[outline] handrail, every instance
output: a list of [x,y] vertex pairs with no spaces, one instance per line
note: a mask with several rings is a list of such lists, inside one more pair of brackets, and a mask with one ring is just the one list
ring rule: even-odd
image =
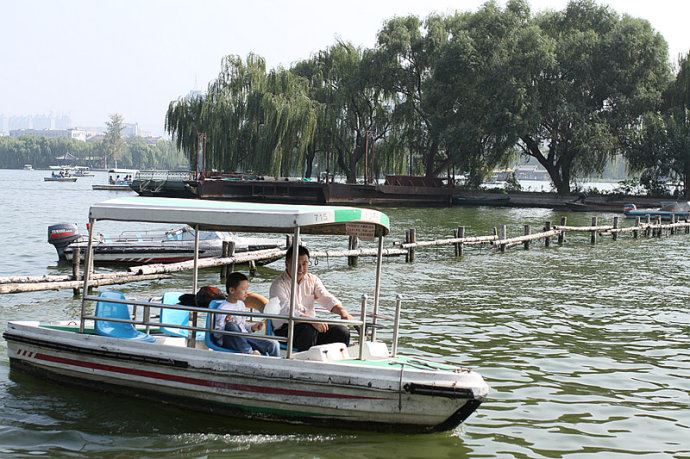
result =
[[[291,319],[296,323],[325,323],[335,325],[349,325],[360,326],[363,330],[366,326],[366,320],[351,320],[304,317],[290,317],[286,315],[272,314],[265,314],[258,312],[226,311],[211,308],[207,308],[177,304],[174,305],[133,300],[110,299],[94,296],[84,296],[83,301],[102,301],[107,300],[107,302],[144,307],[146,312],[151,307],[163,309],[186,310],[192,312],[203,312],[207,314],[227,314],[264,319],[274,319],[287,320]],[[149,318],[144,320],[111,318],[92,315],[82,315],[82,321],[89,320],[109,322],[126,323],[148,327],[164,327],[189,330],[188,331],[212,333],[223,335],[246,337],[246,333],[217,330],[209,326],[200,327],[196,326],[185,326],[177,324],[169,324],[158,321],[153,321]],[[262,339],[283,342],[287,342],[288,338],[275,335],[252,335],[251,339]]]

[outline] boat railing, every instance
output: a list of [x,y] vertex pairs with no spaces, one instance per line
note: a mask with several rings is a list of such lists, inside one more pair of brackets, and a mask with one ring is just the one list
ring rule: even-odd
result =
[[194,171],[141,171],[137,174],[137,178],[141,180],[156,180],[177,181],[194,180]]
[[[104,301],[111,303],[125,304],[133,307],[133,319],[122,319],[89,315],[82,316],[82,325],[85,320],[124,323],[145,327],[147,334],[151,328],[158,328],[163,327],[187,330],[191,332],[203,332],[232,336],[247,337],[245,333],[212,329],[213,321],[207,321],[207,325],[199,326],[164,323],[160,321],[160,316],[151,317],[151,308],[162,309],[182,310],[213,315],[220,314],[228,314],[259,319],[283,320],[295,323],[323,323],[331,325],[350,325],[361,328],[360,337],[360,360],[362,357],[363,347],[366,334],[366,295],[363,295],[361,317],[353,320],[333,319],[317,317],[290,317],[286,315],[276,314],[266,314],[258,312],[223,311],[216,309],[178,304],[173,305],[154,302],[129,299],[124,300],[94,296],[85,296],[84,300],[93,302]],[[271,340],[282,342],[289,342],[289,337],[269,335],[252,334],[251,338]],[[142,319],[137,319],[137,310],[139,306],[143,307]]]

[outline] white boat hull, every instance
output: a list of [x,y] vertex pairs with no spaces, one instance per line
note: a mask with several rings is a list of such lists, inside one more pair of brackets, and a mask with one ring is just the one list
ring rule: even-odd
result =
[[67,378],[81,384],[156,397],[197,409],[255,418],[278,419],[283,421],[316,424],[342,425],[370,429],[424,432],[450,429],[458,425],[477,408],[488,392],[488,386],[479,374],[465,369],[450,371],[431,367],[411,360],[400,362],[321,362],[279,359],[267,357],[219,352],[160,344],[142,343],[40,327],[34,322],[10,322],[4,334],[12,367],[50,375],[61,380]]

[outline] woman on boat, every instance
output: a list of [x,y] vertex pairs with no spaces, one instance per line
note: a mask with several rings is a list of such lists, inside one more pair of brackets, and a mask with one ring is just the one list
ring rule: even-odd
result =
[[[345,320],[353,320],[352,316],[342,305],[340,301],[325,288],[321,280],[316,276],[308,272],[309,258],[309,252],[307,248],[299,245],[298,251],[297,284],[295,312],[298,316],[315,317],[315,311],[314,307],[316,302]],[[349,346],[350,338],[350,333],[347,327],[340,325],[331,325],[318,323],[303,323],[295,324],[294,331],[293,347],[300,351],[304,351],[315,345],[334,343],[343,343]],[[279,298],[282,315],[289,315],[290,309],[291,277],[291,263],[293,248],[289,248],[285,256],[286,270],[271,284],[269,298]],[[288,330],[287,321],[274,320],[275,328],[275,334],[279,336],[287,336]]]

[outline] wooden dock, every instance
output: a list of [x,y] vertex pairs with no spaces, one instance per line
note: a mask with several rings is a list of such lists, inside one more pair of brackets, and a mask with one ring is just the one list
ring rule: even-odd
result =
[[[598,217],[593,217],[590,226],[571,226],[567,224],[567,218],[563,216],[557,226],[548,221],[534,233],[530,225],[524,225],[523,235],[508,235],[506,225],[494,228],[492,234],[468,236],[465,227],[461,226],[454,230],[454,237],[429,240],[418,240],[415,228],[407,229],[404,241],[394,241],[391,247],[383,249],[383,257],[403,257],[407,263],[415,262],[416,250],[432,248],[452,247],[454,257],[462,257],[467,247],[487,245],[503,254],[513,247],[521,246],[528,251],[533,244],[543,241],[544,247],[549,247],[554,237],[558,245],[565,244],[567,233],[584,233],[589,235],[590,244],[596,244],[601,237],[610,237],[614,241],[625,235],[630,235],[634,240],[641,237],[656,238],[668,235],[690,234],[690,220],[680,221],[674,216],[669,223],[662,223],[658,217],[652,221],[649,216],[643,221],[638,217],[631,226],[621,226],[619,217],[614,217],[611,225],[599,223]],[[76,296],[83,284],[79,261],[80,257],[76,256],[72,275],[50,276],[16,276],[0,277],[0,294],[30,292],[49,290],[72,289]],[[171,273],[194,269],[193,260],[179,263],[134,266],[125,271],[92,274],[93,286],[101,286],[170,278]],[[248,263],[252,271],[257,262],[272,260],[285,255],[285,249],[271,249],[235,255],[231,244],[223,249],[224,256],[215,258],[205,258],[198,260],[199,268],[221,267],[221,278],[234,269],[235,264]],[[347,249],[311,250],[312,259],[347,257],[349,266],[355,267],[359,257],[375,257],[378,251],[373,248],[360,248],[356,237],[350,237]]]

